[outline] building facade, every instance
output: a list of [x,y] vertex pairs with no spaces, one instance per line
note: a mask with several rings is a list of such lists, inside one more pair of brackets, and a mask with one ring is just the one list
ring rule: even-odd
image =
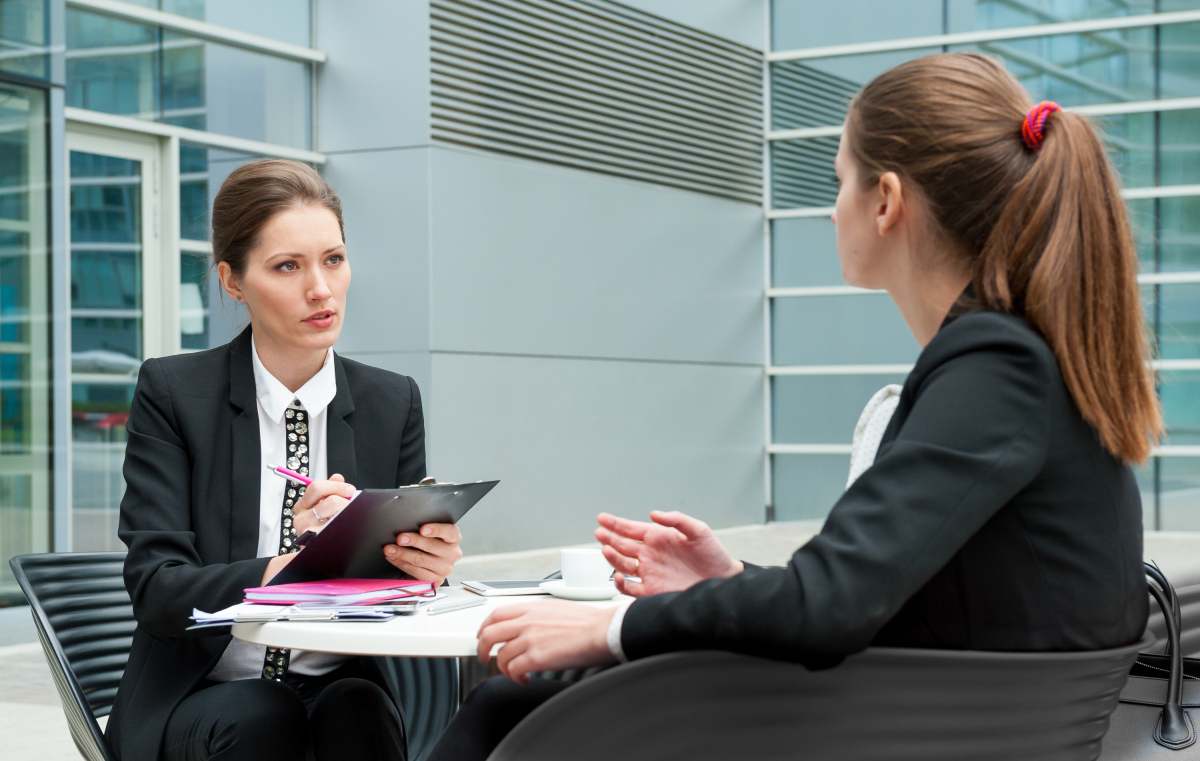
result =
[[835,4],[774,0],[769,54],[771,181],[767,215],[771,228],[770,272],[766,292],[770,303],[772,426],[769,442],[775,514],[779,519],[820,518],[844,488],[852,429],[866,399],[886,383],[901,383],[920,350],[887,295],[848,287],[841,278],[829,216],[836,194],[832,165],[848,97],[877,74],[905,60],[941,51],[973,50],[999,58],[1038,101],[1047,99],[1096,118],[1122,180],[1138,244],[1143,301],[1153,344],[1168,435],[1139,474],[1147,529],[1200,529],[1200,293],[1200,3],[1193,0],[850,0]]
[[[766,12],[761,2],[376,2],[181,0],[0,0],[0,110],[4,184],[0,200],[0,362],[4,447],[0,461],[0,556],[42,551],[121,549],[116,533],[126,421],[140,363],[146,358],[220,346],[242,329],[246,316],[220,295],[209,271],[208,210],[223,178],[242,162],[268,156],[299,159],[318,166],[343,197],[353,282],[339,354],[415,377],[424,395],[430,472],[443,480],[501,479],[501,486],[463,523],[469,553],[588,541],[597,511],[643,514],[654,507],[688,509],[721,526],[761,521],[763,513],[762,175],[762,52]],[[12,591],[5,561],[0,586]]]
[[[1095,114],[1104,127],[1137,224],[1147,312],[1157,343],[1170,436],[1141,474],[1148,527],[1193,528],[1200,470],[1200,253],[1197,118],[1200,108],[1200,0],[845,0],[386,0],[0,0],[0,561],[24,552],[121,549],[116,529],[128,408],[143,359],[220,346],[245,326],[246,315],[219,292],[209,269],[208,216],[213,196],[230,170],[257,157],[289,157],[316,165],[343,197],[353,280],[339,354],[414,377],[424,395],[430,472],[441,480],[501,479],[502,483],[463,523],[467,552],[505,551],[588,541],[596,513],[684,509],[718,526],[823,517],[843,489],[853,422],[871,392],[906,375],[918,349],[887,296],[849,288],[841,279],[828,215],[836,192],[830,178],[846,103],[871,76],[904,59],[941,50],[977,49],[1000,57],[1035,94]],[[14,591],[3,562],[0,595]]]

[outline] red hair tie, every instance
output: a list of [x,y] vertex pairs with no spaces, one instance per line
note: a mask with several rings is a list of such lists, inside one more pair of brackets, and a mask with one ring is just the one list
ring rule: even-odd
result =
[[1051,101],[1042,101],[1030,110],[1023,121],[1021,131],[1024,144],[1032,151],[1040,151],[1044,138],[1044,127],[1046,120],[1051,113],[1063,110],[1060,105]]

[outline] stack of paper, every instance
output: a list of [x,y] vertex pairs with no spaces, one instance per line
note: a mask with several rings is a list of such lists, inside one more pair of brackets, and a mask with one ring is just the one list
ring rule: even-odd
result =
[[194,608],[191,618],[195,623],[188,630],[225,626],[229,626],[235,623],[259,623],[279,621],[344,621],[377,622],[390,620],[396,616],[415,612],[418,608],[438,599],[444,599],[447,595],[439,593],[431,597],[417,599],[411,598],[379,606],[355,605],[348,606],[312,605],[298,606],[272,605],[244,602],[211,614]]
[[342,579],[318,582],[304,582],[245,589],[245,601],[272,605],[341,605],[374,604],[415,597],[432,598],[436,593],[433,582],[413,580]]

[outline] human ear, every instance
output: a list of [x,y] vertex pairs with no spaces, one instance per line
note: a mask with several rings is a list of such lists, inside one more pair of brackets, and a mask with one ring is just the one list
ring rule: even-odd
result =
[[900,180],[896,172],[886,172],[880,176],[876,191],[878,195],[878,203],[876,219],[878,233],[883,236],[894,230],[903,219],[903,194]]
[[219,262],[217,266],[217,272],[222,286],[228,295],[236,301],[244,301],[244,295],[237,280],[234,276],[230,265],[226,262]]

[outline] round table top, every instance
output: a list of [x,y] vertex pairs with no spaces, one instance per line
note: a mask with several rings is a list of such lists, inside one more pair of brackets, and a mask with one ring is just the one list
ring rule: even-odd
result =
[[[483,605],[431,615],[423,608],[410,615],[401,615],[385,622],[303,622],[295,621],[237,624],[232,627],[233,637],[252,643],[276,647],[341,654],[422,657],[455,657],[474,656],[478,645],[476,634],[481,624],[494,609],[503,605],[545,601],[553,598],[547,595],[486,597]],[[479,597],[473,593],[458,586],[441,589],[449,600]],[[598,607],[611,607],[628,598],[619,596],[610,601],[578,603]]]

